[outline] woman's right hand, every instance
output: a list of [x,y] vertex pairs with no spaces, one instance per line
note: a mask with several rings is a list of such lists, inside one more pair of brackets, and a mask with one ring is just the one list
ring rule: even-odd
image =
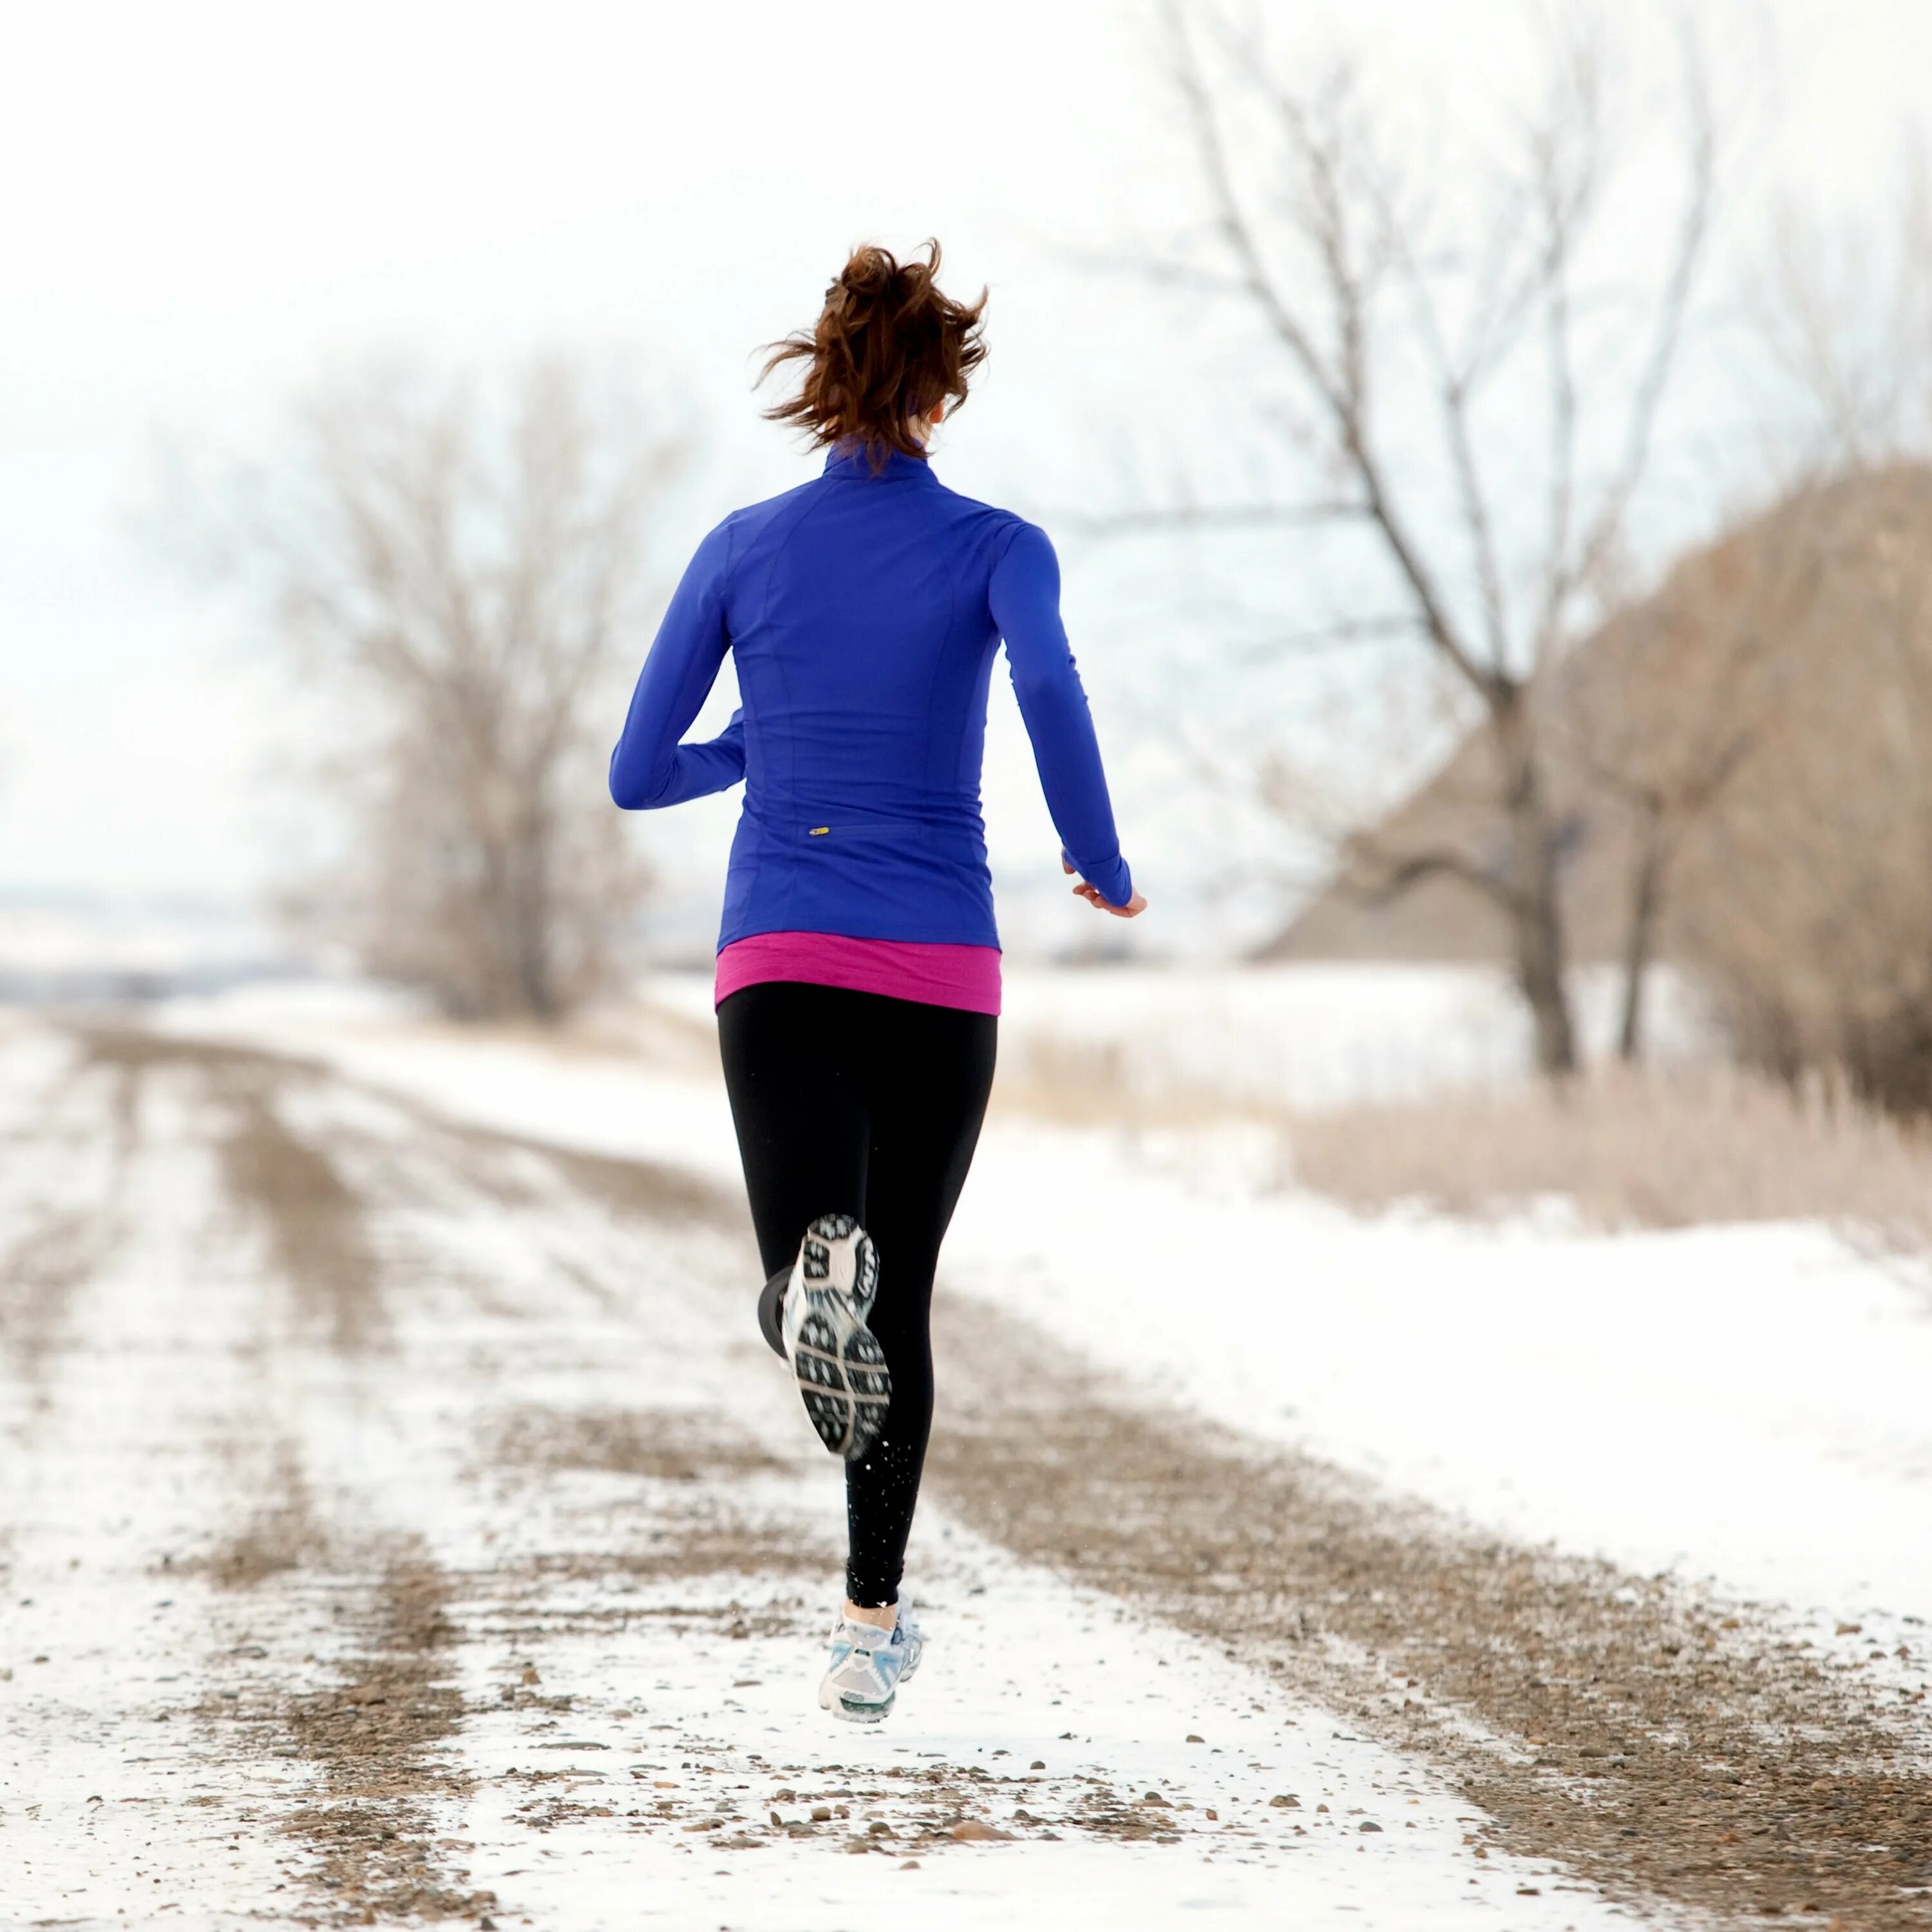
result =
[[[1084,898],[1096,908],[1120,918],[1133,918],[1145,910],[1148,903],[1144,895],[1136,890],[1126,906],[1117,905],[1108,902],[1094,886],[1082,879],[1072,888],[1075,895]],[[1063,870],[1070,875],[1076,875],[1076,868],[1063,858]]]

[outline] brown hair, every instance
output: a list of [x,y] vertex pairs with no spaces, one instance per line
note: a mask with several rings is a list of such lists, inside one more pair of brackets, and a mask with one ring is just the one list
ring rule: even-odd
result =
[[926,256],[901,263],[884,248],[858,247],[826,291],[824,307],[814,327],[774,344],[759,380],[789,362],[802,361],[808,366],[798,394],[766,410],[766,418],[803,427],[822,445],[856,441],[877,472],[892,450],[916,457],[924,453],[910,423],[949,398],[964,402],[969,377],[986,357],[981,320],[987,293],[970,305],[951,300],[936,285],[941,249],[935,239],[926,244]]

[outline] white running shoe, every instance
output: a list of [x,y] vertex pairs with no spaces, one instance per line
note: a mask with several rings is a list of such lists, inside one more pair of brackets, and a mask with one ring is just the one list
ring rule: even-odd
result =
[[819,1216],[808,1226],[782,1300],[780,1327],[784,1354],[791,1361],[808,1418],[828,1450],[850,1460],[860,1460],[870,1449],[884,1424],[891,1394],[890,1378],[879,1343],[866,1324],[878,1288],[879,1259],[872,1239],[851,1216],[837,1214]]
[[819,1705],[848,1722],[878,1724],[892,1711],[898,1684],[912,1677],[922,1655],[922,1638],[916,1618],[902,1594],[896,1604],[896,1622],[890,1631],[841,1615],[831,1631],[829,1667],[819,1688]]

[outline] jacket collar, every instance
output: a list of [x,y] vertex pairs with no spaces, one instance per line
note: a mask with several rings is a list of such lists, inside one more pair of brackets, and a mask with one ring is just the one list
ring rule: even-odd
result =
[[835,445],[827,453],[822,474],[828,478],[881,482],[935,482],[927,458],[908,456],[895,449],[888,452],[883,468],[875,476],[862,445],[854,440]]

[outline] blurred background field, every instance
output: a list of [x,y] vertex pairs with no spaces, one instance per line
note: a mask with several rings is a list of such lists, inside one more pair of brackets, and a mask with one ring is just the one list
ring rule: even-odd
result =
[[971,31],[854,15],[839,106],[805,83],[812,36],[785,9],[563,8],[547,16],[350,8],[329,21],[206,5],[94,33],[53,14],[26,25],[2,142],[21,184],[0,386],[0,998],[62,1010],[297,982],[388,988],[454,1024],[608,1029],[640,1003],[698,1021],[734,800],[626,820],[607,806],[600,769],[658,610],[697,536],[733,505],[798,481],[812,461],[758,418],[757,349],[802,321],[850,242],[944,240],[952,285],[990,287],[992,362],[935,459],[948,481],[1036,516],[1054,536],[1129,853],[1154,910],[1132,928],[1095,920],[1066,896],[1013,705],[996,680],[986,793],[1010,974],[1004,1104],[1067,1117],[1294,1122],[1283,1174],[1365,1207],[1424,1202],[1459,1214],[1562,1196],[1605,1226],[1814,1213],[1906,1227],[1932,1088],[1932,254],[1916,10],[1882,1],[1660,7],[988,5]]

